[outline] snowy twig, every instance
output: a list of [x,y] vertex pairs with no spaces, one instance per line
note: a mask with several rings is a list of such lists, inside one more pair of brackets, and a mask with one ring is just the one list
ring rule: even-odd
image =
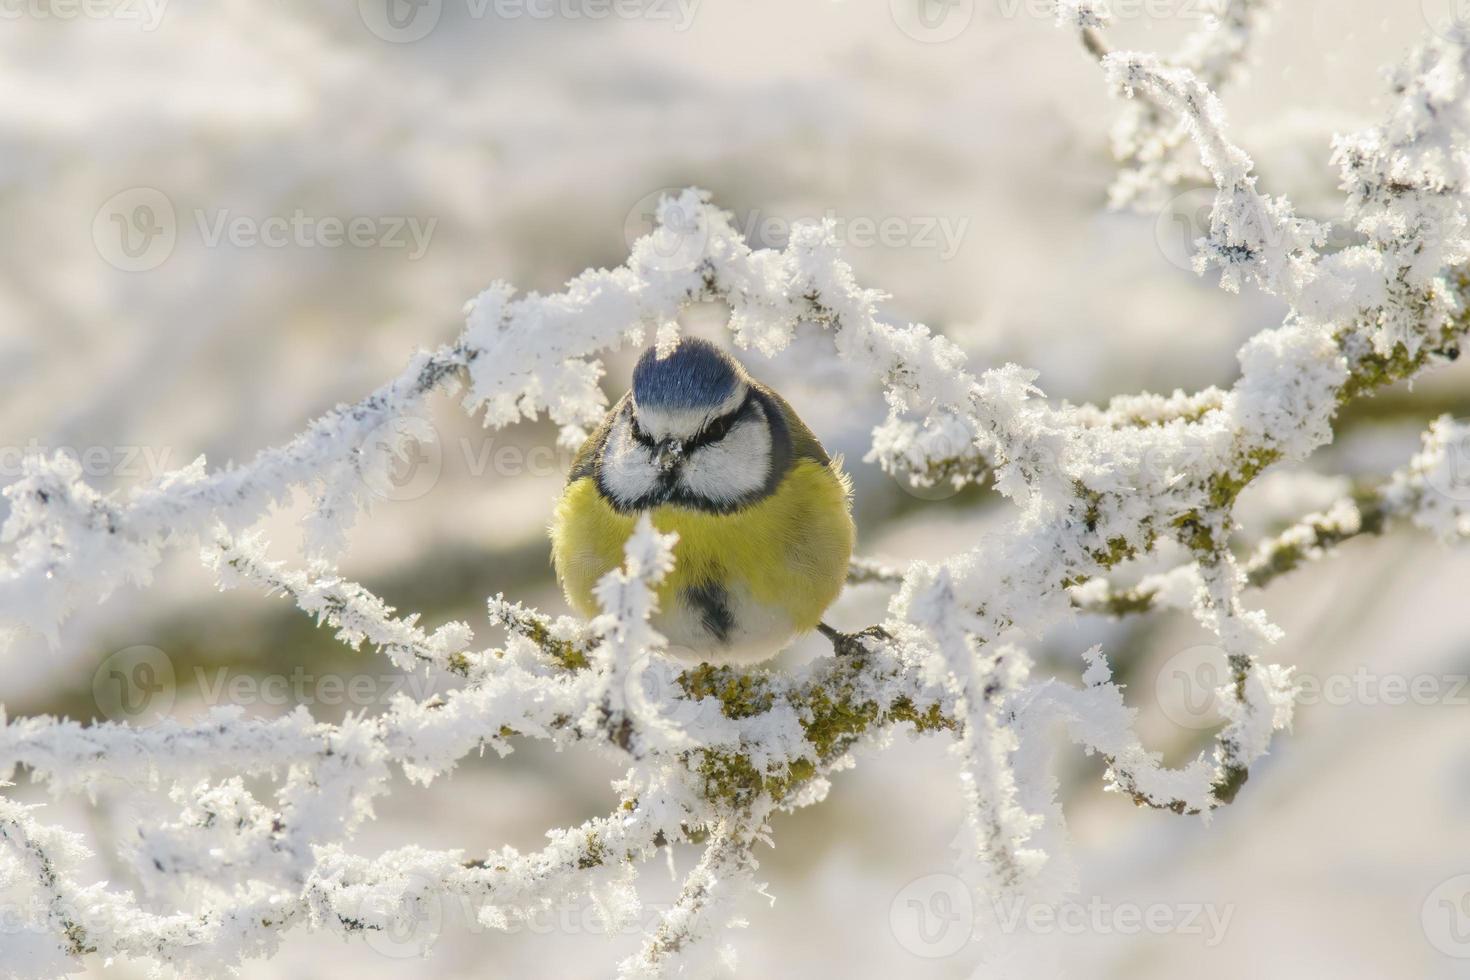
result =
[[[1144,98],[1129,103],[1112,131],[1112,149],[1121,169],[1108,194],[1113,208],[1152,208],[1162,203],[1162,195],[1188,182],[1203,183],[1210,178],[1188,154],[1190,134],[1170,105]],[[1219,0],[1219,10],[1206,17],[1200,28],[1190,33],[1177,51],[1166,58],[1167,67],[1189,71],[1205,86],[1217,94],[1244,73],[1252,42],[1263,27],[1273,5],[1272,0]],[[1071,20],[1086,51],[1102,63],[1114,52],[1101,33],[1107,18],[1096,16]]]
[[[904,729],[953,735],[965,813],[961,868],[978,887],[1056,902],[1070,885],[1059,809],[1041,744],[1052,721],[1109,761],[1109,785],[1145,805],[1201,815],[1230,802],[1292,712],[1290,672],[1261,660],[1280,632],[1241,598],[1250,582],[1349,536],[1350,515],[1330,510],[1242,567],[1229,548],[1237,496],[1274,462],[1302,460],[1329,441],[1341,405],[1431,366],[1467,333],[1464,150],[1470,139],[1464,48],[1436,42],[1409,61],[1388,124],[1338,144],[1351,217],[1365,242],[1324,256],[1321,231],[1259,188],[1248,156],[1232,142],[1212,89],[1185,66],[1117,53],[1104,60],[1116,85],[1178,115],[1218,190],[1200,267],[1219,266],[1227,289],[1249,282],[1289,304],[1286,322],[1247,341],[1231,389],[1114,399],[1105,406],[1052,405],[1035,386],[1036,374],[1010,364],[974,374],[957,347],[920,325],[892,326],[876,313],[881,294],[858,286],[830,225],[798,228],[785,250],[753,250],[705,194],[691,190],[661,203],[658,226],[618,269],[585,272],[557,294],[518,297],[498,283],[471,302],[462,338],[414,361],[398,379],[245,466],[208,474],[202,461],[124,497],[97,494],[65,460],[33,461],[8,493],[10,556],[0,568],[0,626],[28,626],[53,637],[76,604],[146,580],[167,550],[203,540],[221,581],[284,593],[354,646],[366,639],[404,670],[447,670],[460,686],[421,702],[399,695],[378,715],[326,725],[301,712],[273,720],[221,707],[186,725],[167,720],[151,728],[33,718],[0,726],[0,774],[22,766],[60,792],[138,785],[169,789],[180,817],[142,834],[132,861],[142,884],[186,886],[194,907],[162,916],[121,890],[75,884],[76,841],[2,800],[0,845],[46,911],[36,926],[62,954],[134,957],[203,975],[275,950],[287,928],[327,928],[353,935],[403,924],[448,894],[484,897],[488,924],[503,925],[565,894],[597,894],[611,916],[629,915],[633,869],[660,844],[702,839],[705,854],[625,975],[674,975],[699,960],[754,885],[755,852],[776,813],[817,803],[857,749]],[[432,390],[463,381],[466,407],[497,427],[546,412],[575,443],[605,410],[600,355],[630,342],[672,340],[687,306],[724,302],[736,345],[777,355],[804,323],[828,330],[837,352],[883,387],[891,415],[875,432],[870,459],[919,483],[990,478],[1015,511],[1001,527],[938,563],[914,563],[902,572],[855,562],[852,579],[898,585],[881,624],[839,643],[842,654],[790,670],[675,667],[650,622],[673,559],[673,541],[644,519],[625,544],[625,565],[597,584],[602,613],[589,624],[553,619],[497,596],[488,611],[507,634],[503,648],[471,652],[469,629],[453,622],[430,633],[324,563],[412,432],[404,425]],[[1175,770],[1144,749],[1102,652],[1089,650],[1081,688],[1039,676],[1022,644],[1072,614],[1078,592],[1168,539],[1188,551],[1188,602],[1229,658],[1225,721],[1209,750]],[[627,764],[610,816],[552,834],[548,848],[531,855],[401,849],[367,861],[344,850],[397,770],[422,783],[448,772],[471,751],[510,752],[520,737],[593,748]],[[1453,457],[1466,433],[1442,419],[1415,460],[1379,492],[1384,510],[1453,537],[1466,533]],[[306,573],[269,561],[245,530],[298,489],[311,492]],[[1096,5],[1068,3],[1070,22],[1092,30]],[[274,787],[274,800],[256,800],[244,778]]]

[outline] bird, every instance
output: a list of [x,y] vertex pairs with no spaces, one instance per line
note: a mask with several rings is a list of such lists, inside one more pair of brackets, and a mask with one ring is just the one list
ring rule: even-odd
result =
[[683,662],[746,666],[771,658],[799,636],[817,628],[830,638],[842,637],[821,620],[845,584],[856,533],[851,513],[851,485],[839,457],[833,458],[783,397],[751,376],[734,356],[700,337],[682,337],[670,349],[648,348],[634,366],[630,390],[616,402],[576,455],[550,525],[553,566],[570,606],[587,618],[600,612],[593,588],[605,574],[622,566],[624,543],[645,513],[660,532],[677,532],[674,570],[659,584],[652,624],[667,640],[667,652]]

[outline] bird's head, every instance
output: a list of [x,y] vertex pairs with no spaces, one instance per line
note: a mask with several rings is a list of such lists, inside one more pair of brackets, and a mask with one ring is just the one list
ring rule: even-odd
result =
[[616,414],[601,454],[597,477],[605,494],[623,509],[640,509],[664,503],[678,503],[715,511],[733,510],[759,497],[768,489],[782,464],[778,438],[785,430],[772,416],[776,408],[736,360],[712,343],[687,337],[661,357],[655,347],[643,353],[633,372],[632,390]]

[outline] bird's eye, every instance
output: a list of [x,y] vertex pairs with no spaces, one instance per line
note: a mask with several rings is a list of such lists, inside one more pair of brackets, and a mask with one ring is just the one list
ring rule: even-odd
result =
[[731,417],[727,415],[716,419],[709,423],[700,434],[699,442],[711,442],[720,440],[728,433],[733,423]]
[[631,418],[631,433],[635,441],[642,445],[651,447],[656,443],[653,439],[642,427],[636,417]]

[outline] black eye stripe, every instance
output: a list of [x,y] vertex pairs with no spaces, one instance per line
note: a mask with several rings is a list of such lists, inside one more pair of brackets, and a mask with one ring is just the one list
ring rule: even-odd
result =
[[638,420],[636,414],[630,411],[628,416],[629,420],[629,430],[634,441],[646,447],[652,447],[656,444],[651,436],[643,429]]
[[[683,442],[683,449],[688,452],[724,438],[737,424],[754,415],[756,400],[752,392],[748,392],[746,396],[734,410],[706,422],[700,431],[692,438]],[[635,406],[630,405],[626,414],[629,436],[637,443],[646,448],[655,449],[659,443],[641,426]]]
[[692,450],[724,438],[735,425],[752,412],[753,396],[748,393],[746,397],[736,409],[706,423],[703,429],[691,440],[685,443],[686,451]]

